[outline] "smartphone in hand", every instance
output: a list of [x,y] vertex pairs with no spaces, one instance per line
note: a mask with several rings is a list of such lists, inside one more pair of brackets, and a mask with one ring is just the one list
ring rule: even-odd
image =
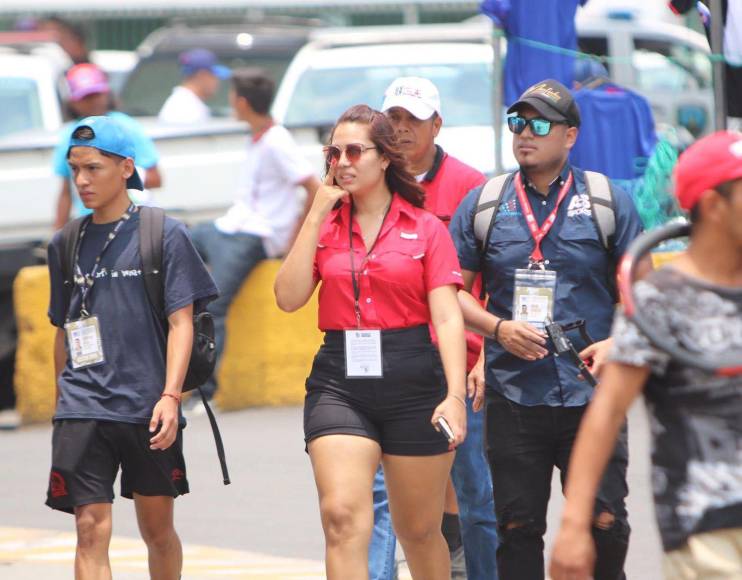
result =
[[453,443],[455,439],[454,433],[449,424],[444,417],[441,416],[436,419],[435,423],[439,429],[439,430],[447,439],[449,443]]

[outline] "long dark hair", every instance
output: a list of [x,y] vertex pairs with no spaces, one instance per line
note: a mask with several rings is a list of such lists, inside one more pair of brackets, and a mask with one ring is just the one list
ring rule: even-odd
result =
[[[425,194],[423,189],[411,174],[407,171],[405,158],[399,150],[395,133],[391,123],[384,114],[362,104],[351,107],[340,116],[332,130],[329,139],[331,144],[335,129],[343,123],[354,123],[366,125],[369,129],[369,138],[377,148],[378,152],[389,160],[389,165],[385,172],[385,182],[390,191],[399,195],[414,206],[422,208],[424,206]],[[327,163],[325,169],[329,170]]]

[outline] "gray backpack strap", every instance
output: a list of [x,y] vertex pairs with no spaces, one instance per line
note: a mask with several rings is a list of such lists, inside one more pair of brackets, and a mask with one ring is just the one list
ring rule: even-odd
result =
[[503,193],[514,176],[511,172],[497,176],[490,179],[484,185],[477,201],[477,205],[473,221],[473,228],[475,237],[481,249],[484,247],[493,227]]
[[599,236],[603,245],[607,251],[611,251],[614,245],[614,240],[616,228],[616,223],[614,203],[609,180],[606,176],[600,173],[591,171],[584,171],[585,181],[588,195],[590,199],[591,205],[592,216],[597,228]]

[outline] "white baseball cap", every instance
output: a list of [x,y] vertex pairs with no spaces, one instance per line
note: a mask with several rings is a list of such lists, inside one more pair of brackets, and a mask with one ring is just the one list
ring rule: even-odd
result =
[[392,82],[386,90],[382,109],[383,113],[394,107],[402,107],[420,120],[427,120],[435,113],[441,114],[440,97],[437,88],[430,80],[419,77],[399,77]]

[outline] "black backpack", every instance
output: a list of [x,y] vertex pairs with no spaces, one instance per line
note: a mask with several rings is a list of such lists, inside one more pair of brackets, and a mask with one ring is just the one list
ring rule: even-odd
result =
[[[193,342],[188,369],[182,388],[183,393],[198,389],[209,419],[214,436],[225,485],[230,484],[223,444],[215,417],[206,397],[200,388],[214,372],[216,361],[215,335],[213,318],[209,312],[204,311],[193,314]],[[166,336],[168,331],[168,323],[164,311],[164,284],[162,268],[162,259],[164,235],[165,212],[160,208],[141,206],[139,223],[140,253],[142,261],[142,273],[146,291],[151,307],[163,326]],[[65,301],[69,306],[74,288],[74,265],[81,225],[85,217],[80,217],[66,224],[61,232],[63,253],[61,264],[65,293]]]

